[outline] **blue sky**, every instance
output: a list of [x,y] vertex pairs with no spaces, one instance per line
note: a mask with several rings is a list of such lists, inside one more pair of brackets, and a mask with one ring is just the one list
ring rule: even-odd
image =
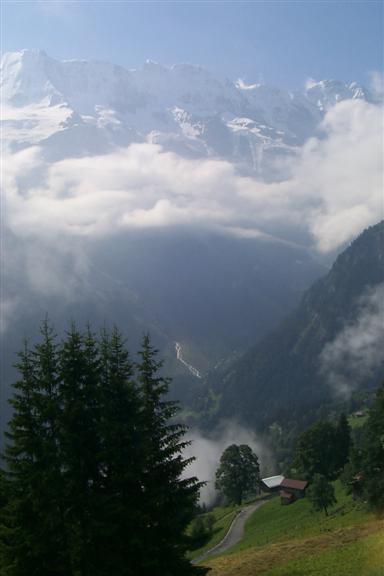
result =
[[348,81],[355,80],[369,84],[369,72],[383,69],[383,2],[304,1],[264,2],[188,2],[67,1],[14,1],[2,0],[2,51],[26,48],[42,48],[50,55],[59,59],[74,58],[106,60],[131,68],[140,67],[147,58],[166,64],[185,62],[201,64],[217,74],[234,79],[240,77],[249,83],[260,81],[284,87],[295,88],[302,86],[307,78],[335,78]]

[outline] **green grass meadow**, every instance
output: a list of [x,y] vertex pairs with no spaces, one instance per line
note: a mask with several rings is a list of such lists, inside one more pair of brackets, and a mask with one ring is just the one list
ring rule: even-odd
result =
[[290,562],[278,566],[274,569],[262,572],[263,576],[384,576],[384,532],[382,531],[356,541],[350,544],[341,547],[306,555]]
[[[243,540],[223,555],[208,560],[203,563],[211,568],[210,576],[313,576],[384,576],[384,521],[369,511],[364,503],[355,501],[345,493],[342,484],[338,481],[334,483],[337,503],[329,509],[329,516],[325,516],[324,512],[314,512],[309,500],[305,498],[287,506],[282,506],[279,497],[272,498],[256,511],[247,522]],[[218,520],[226,518],[225,509],[220,509]],[[217,541],[224,537],[224,529]],[[195,555],[201,554],[201,548]]]
[[340,482],[336,481],[334,485],[337,504],[328,510],[329,516],[325,516],[324,512],[314,512],[308,498],[303,498],[288,506],[282,506],[279,497],[274,498],[256,511],[248,521],[245,527],[245,535],[242,541],[228,553],[237,552],[255,546],[259,546],[282,540],[288,540],[306,537],[329,532],[339,528],[366,522],[375,517],[367,511],[366,506],[353,500],[351,496],[346,494]]

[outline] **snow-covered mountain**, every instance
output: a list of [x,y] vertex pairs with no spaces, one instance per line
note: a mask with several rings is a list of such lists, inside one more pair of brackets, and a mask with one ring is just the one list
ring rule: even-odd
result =
[[283,159],[292,157],[307,138],[315,134],[326,111],[337,102],[348,99],[364,99],[370,101],[374,98],[370,92],[356,83],[347,84],[337,81],[310,82],[303,92],[290,92],[260,84],[248,85],[241,81],[233,82],[217,78],[202,67],[191,65],[165,66],[149,61],[140,70],[129,70],[108,63],[79,61],[56,61],[41,51],[25,50],[4,55],[1,62],[1,84],[3,104],[4,139],[15,150],[35,143],[45,147],[47,155],[52,159],[104,153],[117,146],[125,146],[133,142],[149,142],[160,144],[163,148],[188,157],[220,157],[234,162],[243,173],[250,173],[266,180],[278,180],[286,177]]

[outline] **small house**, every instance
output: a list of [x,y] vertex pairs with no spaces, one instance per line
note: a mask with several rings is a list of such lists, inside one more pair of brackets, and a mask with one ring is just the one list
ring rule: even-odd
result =
[[262,491],[270,493],[276,493],[280,491],[280,486],[283,480],[284,480],[284,476],[280,475],[270,477],[261,479],[260,483],[260,487]]
[[280,493],[281,503],[285,505],[292,503],[297,499],[305,497],[305,491],[308,485],[308,481],[286,478],[281,475],[278,475],[266,478],[263,478],[260,482],[260,487],[264,492],[273,493]]
[[303,480],[299,480],[287,478],[284,478],[280,485],[280,496],[282,496],[282,492],[286,494],[286,493],[290,494],[294,497],[292,501],[296,500],[296,499],[305,497],[305,491],[308,485],[308,482]]

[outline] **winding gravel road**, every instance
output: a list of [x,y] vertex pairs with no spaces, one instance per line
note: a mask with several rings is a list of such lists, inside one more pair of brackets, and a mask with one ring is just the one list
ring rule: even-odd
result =
[[265,503],[265,500],[252,504],[242,509],[233,520],[228,531],[224,537],[217,545],[210,549],[200,556],[194,559],[191,563],[195,564],[199,563],[208,558],[209,556],[223,553],[236,544],[243,538],[245,523],[252,514]]

